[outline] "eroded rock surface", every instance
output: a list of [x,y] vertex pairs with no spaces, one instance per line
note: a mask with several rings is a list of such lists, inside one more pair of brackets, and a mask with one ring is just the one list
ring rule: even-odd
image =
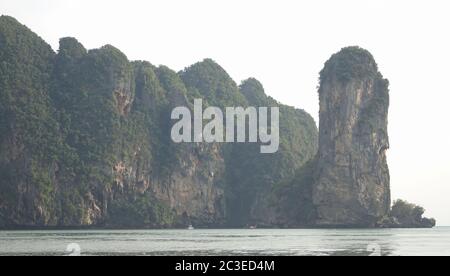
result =
[[332,56],[321,73],[321,77],[319,93],[320,105],[319,152],[316,172],[317,178],[313,191],[313,201],[317,211],[315,224],[319,226],[347,226],[370,227],[375,225],[378,220],[388,214],[390,206],[390,182],[389,171],[386,159],[386,151],[389,147],[388,131],[387,133],[389,98],[388,81],[382,76],[373,57],[369,52],[357,47],[349,47]]

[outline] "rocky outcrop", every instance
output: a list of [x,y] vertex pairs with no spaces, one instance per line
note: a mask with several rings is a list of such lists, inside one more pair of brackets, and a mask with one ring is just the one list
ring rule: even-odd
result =
[[316,170],[317,177],[313,192],[313,201],[316,208],[316,225],[326,227],[353,227],[374,227],[378,220],[388,214],[390,207],[390,183],[389,172],[386,160],[386,151],[389,147],[389,143],[387,130],[389,101],[388,82],[381,74],[374,59],[370,53],[358,47],[352,47],[343,49],[332,57],[326,64],[321,74],[319,94],[320,102],[320,119],[318,164]]
[[403,200],[395,200],[389,214],[389,215],[380,220],[377,225],[378,227],[387,228],[432,228],[436,226],[436,220],[432,218],[428,218],[424,217],[425,209],[422,207],[408,202]]

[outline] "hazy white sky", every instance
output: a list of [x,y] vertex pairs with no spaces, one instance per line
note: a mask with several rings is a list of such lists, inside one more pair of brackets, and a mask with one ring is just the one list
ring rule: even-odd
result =
[[422,205],[428,210],[427,215],[436,217],[440,225],[450,225],[450,105],[449,101],[450,47],[449,31],[450,21],[450,1],[446,0],[373,0],[316,0],[312,1],[286,0],[126,0],[0,0],[0,13],[15,17],[40,35],[57,50],[59,37],[74,36],[88,48],[97,48],[105,44],[111,44],[122,50],[131,60],[147,60],[156,65],[163,64],[177,70],[208,57],[218,61],[238,83],[249,77],[255,77],[263,83],[267,93],[282,102],[305,109],[318,119],[318,99],[316,89],[319,72],[328,58],[344,46],[358,45],[371,51],[379,64],[381,72],[391,81],[391,102],[389,127],[391,142],[389,157],[393,198],[402,198]]

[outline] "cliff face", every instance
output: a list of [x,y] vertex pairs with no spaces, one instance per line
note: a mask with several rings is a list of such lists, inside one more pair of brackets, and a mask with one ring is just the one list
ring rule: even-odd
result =
[[[242,226],[258,223],[272,226],[283,220],[275,215],[279,205],[273,198],[273,190],[317,153],[317,130],[313,119],[304,111],[285,106],[266,96],[261,84],[255,80],[247,80],[240,88],[220,66],[211,60],[206,60],[177,73],[164,66],[156,67],[147,62],[130,62],[123,53],[110,45],[88,51],[74,38],[61,39],[59,52],[55,53],[42,39],[12,18],[2,16],[0,23],[0,227],[39,226],[181,227],[191,224],[198,226]],[[192,106],[193,98],[204,98],[205,105],[228,106],[280,106],[281,141],[280,150],[277,154],[261,156],[258,144],[174,144],[170,137],[171,124],[170,113],[175,106]]]
[[303,217],[294,217],[287,213],[302,209],[304,202],[308,200],[303,194],[285,204],[285,197],[295,195],[292,191],[283,189],[285,182],[295,176],[297,171],[303,167],[308,162],[315,157],[318,147],[317,143],[318,139],[317,127],[313,119],[305,111],[277,103],[274,99],[266,96],[261,83],[254,79],[250,79],[243,82],[239,89],[245,96],[250,106],[280,106],[280,150],[274,154],[259,154],[259,144],[234,144],[228,158],[227,181],[233,196],[230,201],[228,213],[232,214],[230,223],[234,226],[250,224],[270,227],[277,226],[285,227],[290,226],[303,226],[305,222]]
[[[389,101],[388,81],[383,78],[371,54],[357,47],[346,48],[331,57],[320,74],[320,132],[311,116],[304,111],[282,104],[267,96],[261,83],[254,79],[245,80],[239,87],[221,66],[208,58],[177,73],[164,66],[156,67],[146,61],[130,62],[122,52],[110,45],[87,51],[75,38],[62,38],[57,54],[37,35],[11,17],[1,16],[0,21],[0,227],[95,226],[146,228],[198,226],[239,227],[254,225],[276,227],[434,227],[435,220],[423,218],[424,208],[398,200],[390,211],[390,190],[386,151],[389,147],[387,120]],[[256,143],[209,144],[205,143],[174,144],[171,139],[171,111],[178,106],[192,107],[195,98],[202,98],[205,106],[232,107],[280,107],[280,150],[273,154],[260,154],[260,145]]]
[[316,171],[316,181],[313,191],[313,202],[316,208],[316,219],[315,224],[321,226],[348,226],[373,227],[380,219],[388,214],[390,207],[390,183],[389,172],[386,160],[386,151],[389,147],[389,143],[387,131],[387,121],[389,102],[388,83],[378,71],[378,67],[370,53],[357,47],[349,47],[334,55],[326,64],[321,74],[319,94],[320,102],[320,120],[318,161]]

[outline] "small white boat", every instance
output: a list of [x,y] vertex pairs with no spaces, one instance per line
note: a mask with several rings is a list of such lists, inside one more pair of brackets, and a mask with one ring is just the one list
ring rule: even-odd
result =
[[196,229],[192,226],[194,225],[189,225],[187,229],[190,230],[194,230]]

